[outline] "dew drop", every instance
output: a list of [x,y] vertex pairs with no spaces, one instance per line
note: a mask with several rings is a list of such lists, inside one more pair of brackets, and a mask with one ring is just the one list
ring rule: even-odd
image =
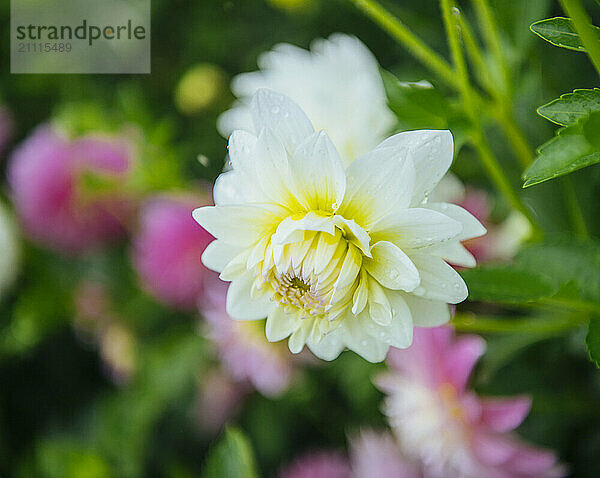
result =
[[279,114],[280,110],[279,106],[273,106],[271,109],[272,114]]

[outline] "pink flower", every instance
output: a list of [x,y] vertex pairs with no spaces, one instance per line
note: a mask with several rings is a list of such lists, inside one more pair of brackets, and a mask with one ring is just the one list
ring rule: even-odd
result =
[[123,233],[121,222],[128,209],[126,199],[116,186],[129,175],[132,164],[131,146],[122,138],[90,135],[70,140],[48,125],[42,125],[14,151],[10,160],[8,176],[16,209],[24,229],[32,239],[51,248],[64,252],[81,252],[116,238]]
[[282,469],[277,477],[281,478],[349,478],[352,476],[350,466],[346,457],[341,453],[329,451],[318,451],[316,452],[310,452],[297,458],[290,464]]
[[[159,196],[150,200],[143,205],[140,212],[139,229],[133,241],[133,263],[146,289],[159,300],[169,305],[184,309],[193,309],[202,295],[207,281],[207,276],[211,276],[211,282],[215,274],[207,269],[201,262],[201,256],[205,248],[214,238],[194,221],[190,212],[198,205],[198,197]],[[208,202],[205,198],[204,205]]]
[[264,329],[264,321],[237,321],[228,316],[225,309],[227,283],[220,281],[215,272],[213,285],[207,289],[205,301],[199,304],[200,311],[208,323],[208,336],[213,340],[220,358],[225,368],[235,380],[241,382],[248,381],[260,392],[267,396],[277,396],[287,389],[294,375],[294,359],[284,343],[271,343],[266,340]]
[[378,433],[374,431],[367,430],[362,432],[351,440],[351,447],[350,456],[352,468],[352,478],[421,478],[422,476],[417,466],[408,461],[402,454],[397,444],[392,436],[388,433]]
[[391,371],[376,378],[376,385],[388,395],[384,403],[384,410],[404,455],[422,464],[423,474],[426,478],[445,478],[450,476],[460,478],[547,478],[564,476],[565,472],[552,452],[525,444],[510,432],[520,425],[530,410],[530,400],[526,397],[504,398],[482,398],[466,388],[474,365],[484,350],[485,344],[481,337],[470,335],[455,338],[452,327],[444,326],[430,329],[416,328],[413,345],[407,350],[391,349],[388,360]]

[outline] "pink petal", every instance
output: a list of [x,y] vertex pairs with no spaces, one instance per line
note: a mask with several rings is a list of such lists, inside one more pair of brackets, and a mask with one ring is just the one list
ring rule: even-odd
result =
[[476,362],[483,353],[485,349],[485,342],[481,337],[473,335],[469,335],[458,338],[446,355],[444,363],[445,375],[445,379],[452,384],[453,384],[459,393],[464,392],[469,378]]
[[506,465],[507,469],[511,471],[516,475],[543,477],[564,476],[565,471],[561,466],[556,466],[557,462],[556,454],[548,450],[533,447],[523,444],[521,444],[519,449]]
[[520,425],[526,417],[529,412],[531,405],[531,399],[526,396],[506,399],[484,399],[482,402],[482,422],[493,430],[499,432],[506,432],[514,429]]
[[495,434],[480,431],[473,434],[471,445],[474,454],[481,463],[487,466],[496,466],[504,464],[513,458],[519,450],[518,444],[513,440],[503,435]]

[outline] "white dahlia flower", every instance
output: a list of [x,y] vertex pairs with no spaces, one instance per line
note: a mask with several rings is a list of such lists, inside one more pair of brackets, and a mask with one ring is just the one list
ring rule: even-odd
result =
[[233,108],[221,115],[218,124],[220,133],[227,138],[235,130],[241,129],[255,133],[249,107],[251,97],[260,88],[272,89],[286,95],[300,106],[317,130],[324,130],[335,145],[345,166],[357,157],[375,148],[390,132],[395,122],[394,115],[387,106],[387,100],[377,61],[365,45],[356,37],[337,33],[326,39],[313,40],[310,51],[288,44],[279,44],[270,51],[262,54],[258,59],[259,71],[237,75],[230,86],[238,99]]
[[310,121],[297,105],[281,94],[262,89],[255,94],[250,106],[255,134],[236,130],[228,141],[232,169],[219,177],[214,188],[215,206],[196,208],[193,217],[217,239],[207,247],[202,257],[206,266],[221,273],[221,279],[231,282],[227,298],[227,311],[234,319],[249,320],[266,318],[266,334],[269,341],[279,341],[289,336],[289,349],[296,354],[306,344],[320,359],[333,360],[346,346],[373,362],[384,360],[389,345],[405,349],[411,344],[413,325],[432,326],[447,322],[450,316],[447,304],[462,302],[467,296],[467,288],[460,276],[444,260],[460,240],[482,235],[486,230],[470,213],[452,204],[426,202],[427,196],[450,167],[453,155],[453,141],[449,131],[419,131],[399,133],[358,158],[345,169],[336,149],[324,131],[315,132]]

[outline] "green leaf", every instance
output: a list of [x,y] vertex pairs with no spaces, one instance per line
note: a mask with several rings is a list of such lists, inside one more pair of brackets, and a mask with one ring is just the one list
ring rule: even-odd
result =
[[594,148],[600,150],[600,111],[596,111],[591,113],[587,119],[583,124],[583,132],[586,139]]
[[428,81],[412,82],[403,82],[387,71],[383,70],[381,72],[388,101],[388,105],[398,120],[396,127],[399,130],[428,129],[450,129],[454,136],[455,147],[458,151],[466,139],[468,130],[470,125],[466,116],[458,107],[450,102],[436,89]]
[[529,246],[521,251],[516,258],[517,265],[529,271],[539,271],[552,281],[555,287],[559,288],[557,297],[596,303],[600,305],[600,245],[595,241],[558,241],[550,243]]
[[579,119],[587,117],[591,113],[595,111],[600,111],[600,89],[595,88],[593,89],[579,89],[563,95],[547,104],[539,107],[537,111],[539,115],[557,124],[564,126],[569,126],[575,124]]
[[596,316],[590,319],[588,330],[585,342],[586,342],[586,347],[590,358],[595,364],[600,369],[600,316]]
[[523,174],[524,188],[544,182],[570,173],[583,168],[600,162],[600,152],[588,141],[584,135],[578,134],[560,134],[543,145],[538,150],[538,155],[534,162]]
[[240,430],[233,428],[226,429],[223,437],[210,452],[203,471],[201,475],[202,478],[220,478],[224,477],[233,478],[257,478],[258,476],[253,453],[248,439]]
[[470,299],[513,304],[529,304],[537,302],[567,309],[589,312],[600,311],[600,244],[594,241],[581,241],[572,240],[550,242],[527,247],[518,254],[513,264],[501,266],[488,266],[460,272],[469,287]]
[[[573,25],[571,19],[562,17],[554,17],[556,18],[547,19],[536,22],[531,25],[530,29],[540,37],[554,45],[576,51],[584,52],[586,51],[580,38]],[[596,32],[600,40],[600,28],[594,26],[592,27]]]
[[481,267],[461,272],[463,278],[467,283],[471,300],[477,300],[506,303],[525,303],[532,302],[544,297],[550,297],[557,292],[556,286],[546,277],[535,271],[529,271],[509,264],[509,266],[495,266]]

